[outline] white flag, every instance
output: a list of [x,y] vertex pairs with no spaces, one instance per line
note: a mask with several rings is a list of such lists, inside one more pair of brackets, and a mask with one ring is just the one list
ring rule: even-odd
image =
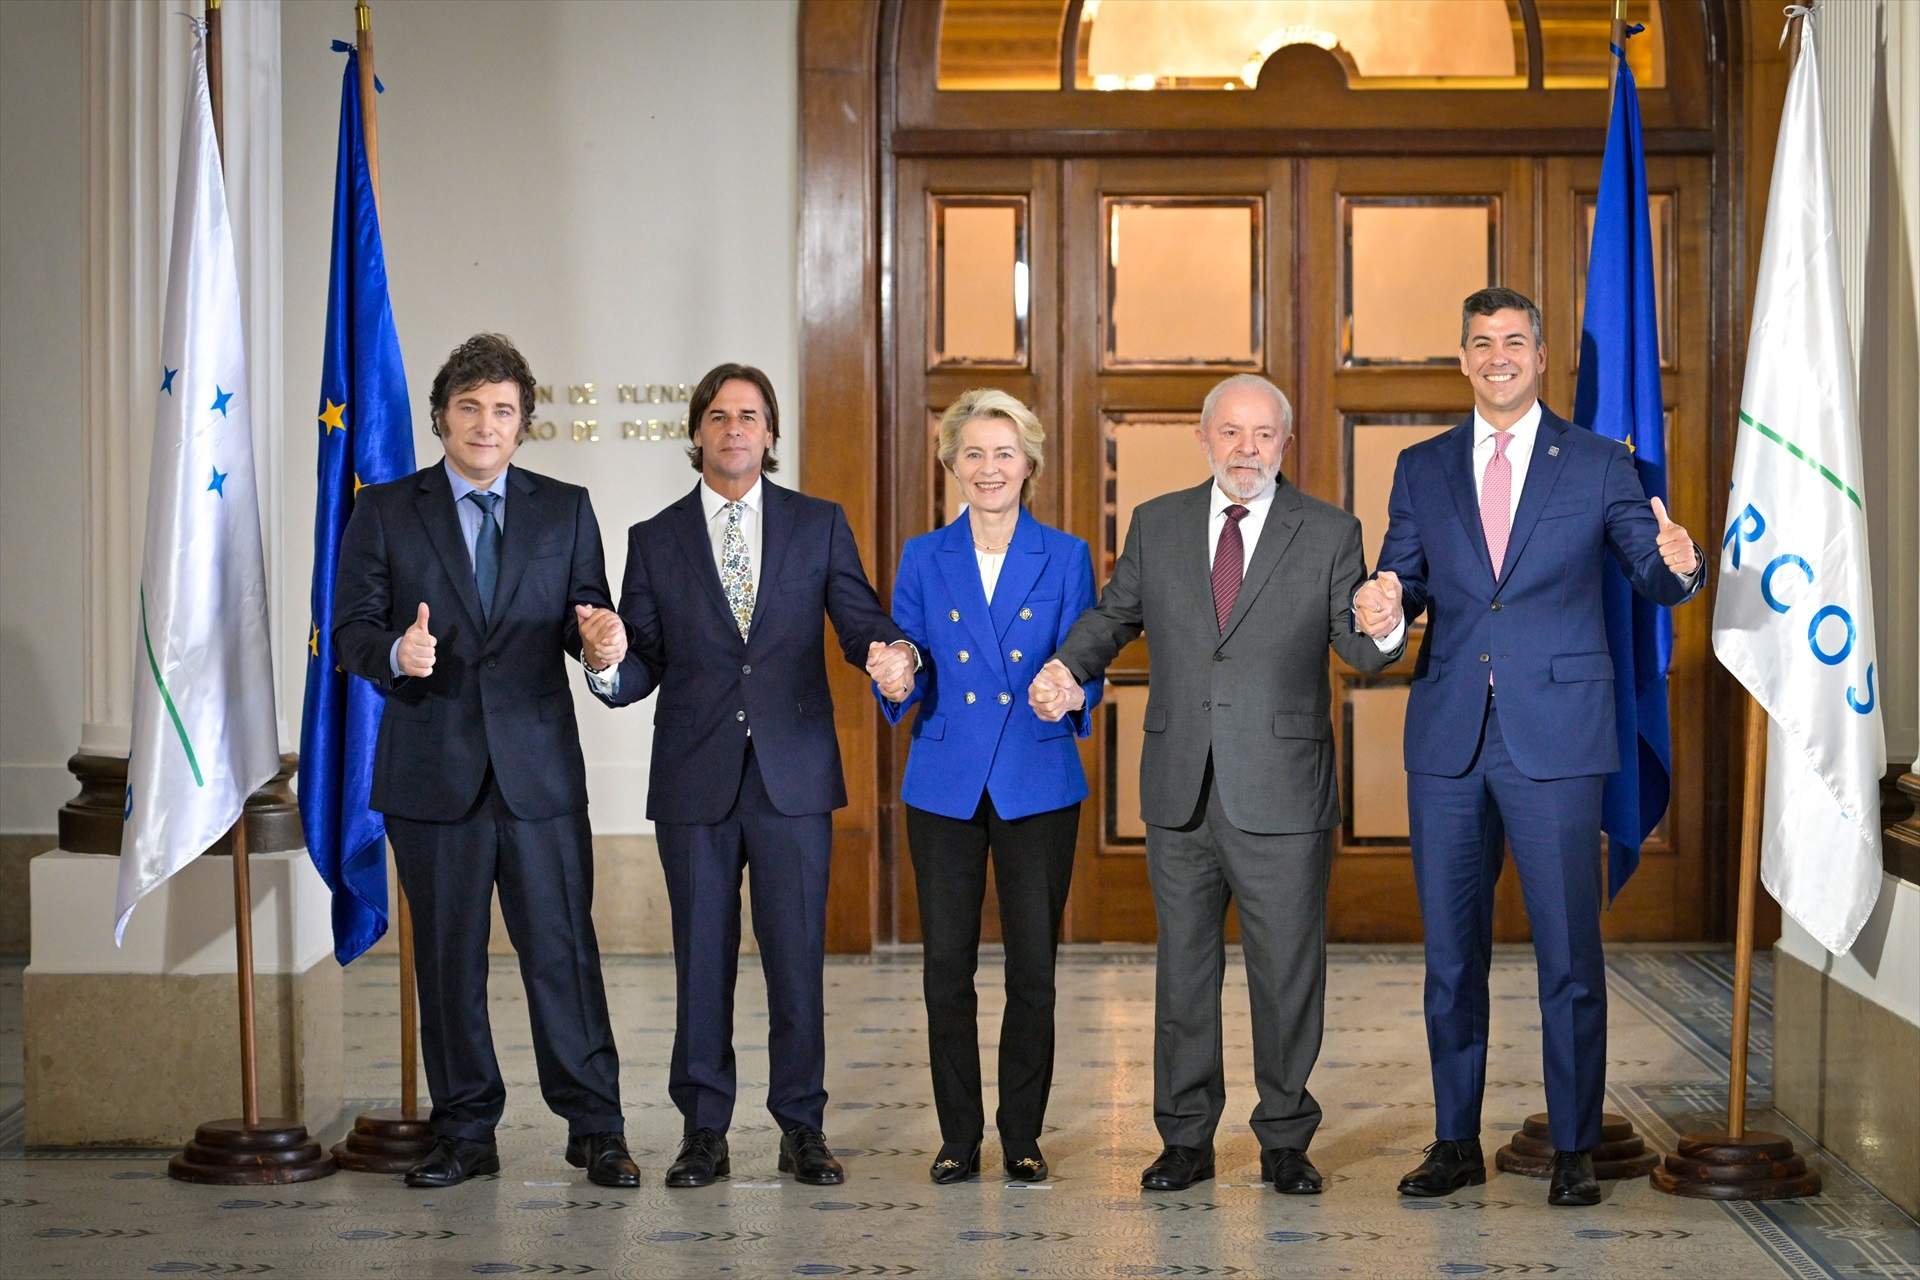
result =
[[1874,624],[1854,376],[1837,258],[1813,26],[1803,21],[1801,49],[1789,83],[1776,152],[1743,389],[1713,635],[1715,654],[1764,707],[1770,719],[1760,878],[1785,911],[1834,954],[1846,953],[1874,906],[1881,882],[1879,786],[1887,761],[1877,698]]
[[238,821],[246,797],[273,776],[279,765],[264,567],[253,461],[240,293],[209,96],[203,40],[197,37],[183,122],[152,458],[143,567],[136,614],[134,700],[124,832],[115,917],[117,943],[137,902],[216,841]]

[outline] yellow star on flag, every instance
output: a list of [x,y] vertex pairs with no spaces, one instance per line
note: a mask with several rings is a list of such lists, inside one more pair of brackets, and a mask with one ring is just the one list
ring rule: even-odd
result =
[[336,404],[327,398],[325,411],[319,415],[318,421],[326,428],[324,434],[329,434],[336,429],[344,430],[343,414],[346,406],[342,404]]
[[318,647],[319,633],[316,625],[311,624],[311,631],[308,645],[311,655],[317,657],[318,655]]
[[357,500],[358,492],[365,486],[364,482],[360,479],[356,472],[353,479],[353,497]]

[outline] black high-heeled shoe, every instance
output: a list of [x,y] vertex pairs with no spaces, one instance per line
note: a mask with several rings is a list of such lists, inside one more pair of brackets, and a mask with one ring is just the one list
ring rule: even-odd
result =
[[943,1143],[929,1170],[929,1175],[933,1183],[940,1185],[959,1183],[978,1173],[981,1167],[980,1142],[969,1143]]

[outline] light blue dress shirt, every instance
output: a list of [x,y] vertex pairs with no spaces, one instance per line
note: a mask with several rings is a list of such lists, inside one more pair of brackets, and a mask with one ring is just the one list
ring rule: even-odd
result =
[[[471,566],[474,559],[481,523],[485,516],[480,504],[466,501],[466,495],[476,492],[497,494],[493,516],[503,535],[508,502],[506,480],[509,468],[504,470],[485,488],[471,484],[444,458],[443,467],[449,480],[455,510]],[[405,678],[397,661],[400,639],[396,638],[390,649],[390,670],[396,678]]]

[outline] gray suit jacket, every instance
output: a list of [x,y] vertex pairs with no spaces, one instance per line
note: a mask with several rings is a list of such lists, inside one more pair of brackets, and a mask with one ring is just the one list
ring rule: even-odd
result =
[[1224,634],[1216,624],[1211,588],[1208,519],[1212,482],[1152,499],[1135,510],[1123,553],[1097,604],[1078,620],[1055,655],[1082,682],[1098,678],[1121,649],[1145,630],[1151,647],[1151,680],[1141,765],[1141,818],[1150,825],[1181,828],[1195,817],[1209,754],[1226,815],[1242,831],[1269,834],[1321,831],[1335,826],[1341,817],[1329,717],[1328,645],[1360,672],[1377,672],[1395,660],[1351,624],[1351,598],[1365,577],[1359,521],[1344,511],[1303,494],[1282,476]]

